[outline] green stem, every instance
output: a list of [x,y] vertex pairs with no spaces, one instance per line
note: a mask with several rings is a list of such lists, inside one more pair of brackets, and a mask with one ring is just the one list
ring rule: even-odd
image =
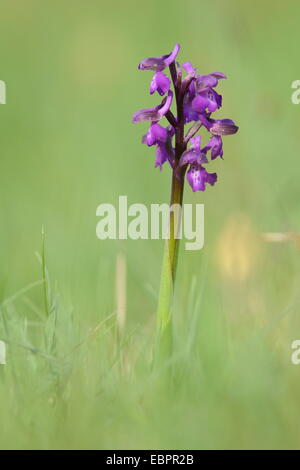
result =
[[[181,217],[176,217],[174,211],[170,211],[169,226],[169,239],[166,239],[165,244],[161,277],[160,289],[157,313],[157,331],[160,338],[166,335],[168,336],[168,344],[171,336],[171,318],[174,289],[176,275],[179,241],[177,235],[180,229]],[[174,204],[182,205],[184,185],[184,171],[176,175],[174,168],[172,178],[172,185],[170,207]]]
[[171,210],[173,205],[179,206],[179,211],[170,210],[169,221],[169,237],[165,243],[159,296],[157,314],[157,348],[158,356],[163,359],[170,358],[172,350],[172,324],[171,320],[178,255],[179,239],[181,219],[181,214],[184,186],[185,169],[181,169],[179,166],[180,157],[186,148],[186,143],[184,139],[184,122],[183,95],[181,87],[181,77],[177,75],[176,65],[173,62],[169,67],[174,87],[176,100],[177,114],[177,119],[174,124],[175,134],[175,152],[174,165],[172,177],[172,184],[170,206]]

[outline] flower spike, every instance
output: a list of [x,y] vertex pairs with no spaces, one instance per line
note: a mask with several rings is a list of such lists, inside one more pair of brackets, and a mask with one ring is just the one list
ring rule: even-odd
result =
[[[207,184],[214,186],[217,180],[217,173],[208,173],[203,165],[209,164],[208,155],[212,161],[218,157],[223,158],[223,144],[222,137],[235,134],[239,129],[231,119],[213,119],[212,114],[222,107],[222,97],[216,90],[219,80],[227,78],[225,74],[220,72],[214,72],[207,74],[199,74],[191,62],[185,62],[181,65],[176,61],[181,46],[177,43],[170,54],[147,58],[141,61],[138,67],[141,70],[151,70],[155,72],[150,85],[150,95],[156,92],[161,96],[167,95],[160,104],[152,108],[142,109],[136,112],[133,117],[133,123],[150,121],[150,128],[141,141],[149,146],[156,146],[156,155],[155,166],[161,167],[168,160],[173,169],[175,178],[179,181],[182,174],[186,174],[187,179],[193,191],[205,190]],[[177,116],[172,113],[171,108],[173,97],[170,78],[164,73],[168,66],[176,95]],[[209,132],[208,142],[201,148],[201,137],[196,135],[202,126]],[[164,116],[171,125],[166,128],[158,124]],[[184,131],[185,123],[193,123],[188,132]],[[175,135],[175,147],[172,141]],[[182,78],[182,73],[186,74]]]

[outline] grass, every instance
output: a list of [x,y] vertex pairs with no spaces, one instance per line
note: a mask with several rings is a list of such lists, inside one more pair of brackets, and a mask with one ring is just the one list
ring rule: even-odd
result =
[[[174,353],[170,360],[173,368],[172,382],[165,382],[166,368],[151,368],[155,330],[154,323],[131,325],[120,337],[116,335],[118,314],[113,312],[95,323],[84,321],[61,301],[58,291],[54,291],[48,310],[41,304],[40,309],[32,300],[34,290],[44,290],[45,278],[40,279],[1,303],[2,327],[0,337],[7,342],[8,356],[6,366],[1,366],[1,448],[244,448],[297,448],[297,420],[294,412],[297,408],[299,387],[297,377],[297,367],[290,363],[290,344],[286,344],[286,338],[291,336],[290,323],[296,320],[297,293],[288,311],[278,312],[274,319],[262,327],[257,310],[250,312],[251,302],[245,303],[245,292],[239,292],[235,281],[229,286],[226,301],[232,304],[230,288],[235,290],[236,309],[241,308],[241,315],[252,316],[244,327],[245,318],[228,318],[215,295],[194,276],[191,281],[186,299],[181,299],[185,306],[174,312],[176,321]],[[208,278],[207,268],[200,278]],[[21,314],[21,304],[27,313]],[[211,297],[208,304],[208,291]]]
[[[0,365],[0,448],[124,448],[298,448],[299,396],[299,368],[291,363],[291,343],[299,337],[299,250],[293,239],[271,244],[260,235],[266,232],[299,232],[298,175],[299,106],[291,104],[291,82],[298,78],[297,47],[299,41],[297,5],[273,5],[271,13],[267,3],[253,2],[250,6],[234,0],[179,3],[154,1],[145,21],[145,5],[137,5],[134,0],[116,5],[91,2],[83,11],[81,2],[41,2],[28,0],[24,9],[19,2],[5,2],[0,21],[1,77],[7,84],[7,105],[0,105],[1,152],[0,197],[0,339],[7,342],[7,365]],[[103,202],[118,203],[119,195],[128,195],[128,203],[160,203],[169,201],[170,172],[153,169],[154,153],[139,143],[145,128],[132,126],[130,119],[135,110],[155,103],[147,94],[151,74],[136,71],[137,62],[148,55],[168,52],[178,40],[182,46],[182,60],[190,60],[205,73],[216,69],[229,74],[221,86],[224,99],[222,117],[232,117],[241,128],[236,137],[224,140],[224,161],[213,162],[211,170],[219,174],[218,184],[203,194],[193,194],[186,188],[184,201],[205,203],[205,246],[199,253],[180,250],[174,319],[174,352],[170,360],[173,372],[171,383],[166,383],[166,368],[152,368],[156,310],[163,241],[99,241],[96,237],[96,207]]]

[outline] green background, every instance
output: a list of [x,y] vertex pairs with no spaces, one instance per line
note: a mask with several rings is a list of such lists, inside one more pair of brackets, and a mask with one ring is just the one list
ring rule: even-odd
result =
[[[291,83],[300,78],[298,54],[300,5],[296,2],[218,0],[212,1],[74,1],[2,0],[0,20],[0,77],[7,85],[7,105],[0,105],[1,164],[0,177],[0,339],[7,341],[7,365],[0,365],[0,448],[298,448],[299,394],[299,366],[291,364],[291,341],[300,338],[299,303],[300,269],[297,232],[299,228],[299,106],[291,103]],[[193,193],[186,185],[185,202],[205,204],[205,245],[202,251],[190,252],[181,247],[174,319],[174,380],[171,387],[165,384],[164,370],[152,371],[151,364],[155,326],[155,315],[163,246],[162,241],[101,241],[96,238],[96,207],[105,201],[117,205],[119,195],[128,195],[128,203],[160,203],[169,201],[171,175],[170,168],[154,169],[154,150],[139,143],[148,126],[131,124],[132,115],[137,109],[158,104],[160,97],[147,93],[152,74],[136,70],[142,58],[170,52],[177,41],[181,44],[179,62],[191,61],[201,74],[222,70],[229,78],[219,83],[224,105],[217,116],[232,118],[240,128],[237,135],[224,138],[224,161],[217,159],[209,168],[218,173],[218,183],[203,193]],[[127,268],[126,329],[118,342],[115,323],[116,298],[115,287],[116,257],[122,252]],[[269,243],[260,235],[266,232],[292,233],[284,243]],[[43,255],[42,226],[45,231],[44,264],[36,253]],[[45,301],[45,286],[51,286]],[[48,271],[50,282],[42,282]]]

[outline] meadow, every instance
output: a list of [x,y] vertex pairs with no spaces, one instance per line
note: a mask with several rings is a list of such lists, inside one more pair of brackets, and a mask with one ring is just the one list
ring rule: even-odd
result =
[[[299,131],[300,105],[292,104],[292,82],[300,78],[298,55],[300,6],[296,1],[276,2],[254,0],[251,4],[237,0],[124,2],[45,0],[3,0],[0,21],[0,79],[6,83],[6,104],[0,104],[1,161],[0,182],[0,339],[7,344],[6,365],[0,365],[0,449],[277,449],[298,448],[300,367],[291,362],[291,343],[300,338],[299,171]],[[239,126],[238,135],[224,139],[224,159],[211,163],[219,178],[216,185],[196,194],[186,187],[184,202],[205,205],[205,241],[203,250],[189,251],[181,244],[173,322],[172,380],[166,380],[166,366],[153,368],[155,321],[163,247],[163,240],[99,240],[96,235],[96,209],[101,202],[118,205],[119,195],[127,195],[128,203],[159,204],[169,201],[171,172],[154,168],[154,150],[140,144],[147,125],[130,123],[135,110],[157,104],[148,91],[151,73],[136,70],[140,59],[169,52],[177,41],[181,44],[181,61],[191,61],[203,74],[218,70],[229,75],[220,85],[224,103],[221,117],[231,117]]]

